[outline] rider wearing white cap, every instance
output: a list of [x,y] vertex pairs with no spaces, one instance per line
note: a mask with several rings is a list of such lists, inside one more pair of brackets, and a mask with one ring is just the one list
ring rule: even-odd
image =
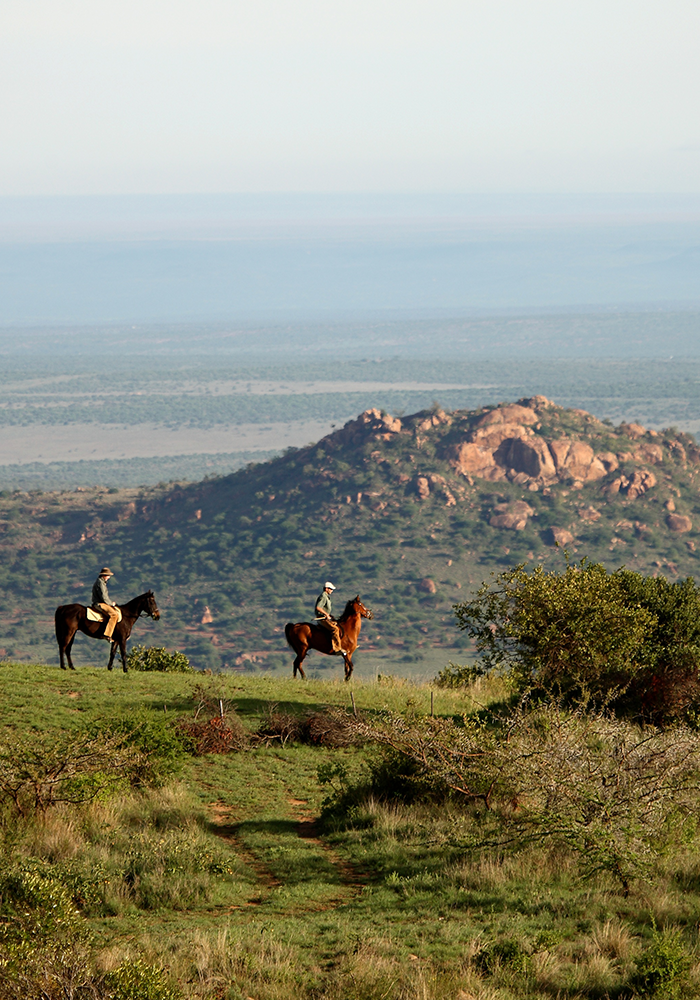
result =
[[333,647],[332,652],[337,653],[342,651],[340,641],[340,637],[338,625],[332,615],[331,595],[336,588],[330,581],[326,581],[323,591],[317,599],[315,606],[315,615],[319,626],[328,630],[331,634]]

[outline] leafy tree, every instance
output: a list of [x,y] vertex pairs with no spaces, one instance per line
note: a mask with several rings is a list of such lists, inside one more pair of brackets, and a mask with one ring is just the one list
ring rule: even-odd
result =
[[584,685],[592,689],[606,688],[627,680],[630,671],[639,670],[641,651],[656,623],[654,615],[644,608],[630,603],[618,573],[608,573],[602,565],[583,563],[567,566],[563,573],[547,572],[539,566],[529,573],[522,565],[503,573],[480,587],[474,599],[454,605],[458,626],[476,640],[477,651],[482,653],[485,669],[508,670],[521,687],[534,686],[554,687],[562,690]]
[[685,714],[700,694],[700,590],[692,578],[676,583],[625,570],[607,571],[603,565],[582,561],[559,572],[547,572],[540,566],[529,572],[522,565],[503,573],[481,586],[474,598],[454,606],[458,627],[475,640],[486,670],[508,671],[520,689],[539,687],[565,692],[584,689],[595,695],[610,693],[616,688],[618,705],[639,710],[658,719]]

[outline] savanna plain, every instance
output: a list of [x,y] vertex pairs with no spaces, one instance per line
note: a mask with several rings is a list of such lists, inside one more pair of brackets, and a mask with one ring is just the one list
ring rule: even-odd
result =
[[[82,669],[66,674],[51,666],[2,663],[3,696],[0,771],[3,858],[0,879],[0,996],[151,998],[508,998],[696,995],[700,974],[697,952],[700,879],[693,770],[698,753],[693,727],[645,728],[555,701],[518,707],[506,682],[452,666],[429,686],[381,675],[376,682],[293,681],[266,677]],[[582,792],[568,808],[547,784],[563,780]],[[604,787],[615,773],[617,793]]]

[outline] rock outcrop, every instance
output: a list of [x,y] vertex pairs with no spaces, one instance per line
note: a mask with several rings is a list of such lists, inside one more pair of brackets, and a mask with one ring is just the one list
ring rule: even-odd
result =
[[549,529],[550,543],[556,545],[565,546],[571,544],[574,540],[574,536],[569,530],[558,527],[553,527]]
[[525,501],[515,501],[508,503],[502,503],[495,506],[493,512],[490,517],[489,523],[492,527],[513,530],[523,530],[527,525],[529,517],[536,513]]
[[[678,442],[665,440],[663,444],[650,438],[658,438],[657,432],[647,430],[638,424],[622,424],[617,431],[608,433],[603,425],[584,410],[561,411],[544,397],[535,397],[512,404],[502,405],[480,414],[468,424],[461,440],[455,440],[454,432],[448,434],[443,456],[457,474],[493,482],[507,480],[534,490],[560,482],[578,488],[605,479],[620,468],[621,463],[628,463],[625,472],[603,485],[606,493],[611,496],[620,492],[630,500],[642,495],[656,484],[656,476],[647,468],[629,469],[629,464],[662,465],[665,459],[664,445],[673,452],[672,445],[680,447],[673,453],[676,461],[695,461],[695,453],[690,457]],[[605,449],[595,451],[595,439],[621,437],[626,449],[615,452]],[[570,417],[566,425],[568,433],[556,432],[566,413],[576,415],[581,422],[580,435],[570,429]],[[700,449],[696,459],[700,464]]]
[[690,517],[674,513],[669,513],[666,519],[666,523],[670,531],[681,533],[692,531],[692,522]]

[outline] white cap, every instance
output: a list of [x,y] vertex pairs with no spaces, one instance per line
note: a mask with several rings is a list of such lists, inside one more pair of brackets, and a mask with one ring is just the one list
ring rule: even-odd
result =
[[324,585],[324,589],[329,589],[333,590],[338,589],[329,581],[327,581]]

